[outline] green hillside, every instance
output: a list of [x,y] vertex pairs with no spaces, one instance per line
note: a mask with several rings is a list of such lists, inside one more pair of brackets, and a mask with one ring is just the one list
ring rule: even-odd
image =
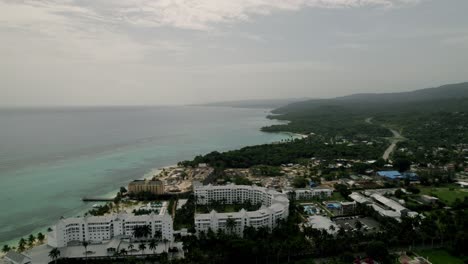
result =
[[463,112],[468,112],[468,83],[446,85],[439,87],[419,90],[410,92],[386,94],[360,94],[330,99],[317,99],[294,103],[274,110],[271,118],[291,121],[287,124],[264,127],[263,131],[271,132],[286,131],[300,133],[314,133],[333,137],[338,136],[355,136],[362,134],[385,137],[390,136],[387,129],[363,122],[366,118],[373,117],[374,122],[396,125],[398,127],[406,125],[409,120],[413,122],[425,119],[431,116],[438,116],[444,113]]

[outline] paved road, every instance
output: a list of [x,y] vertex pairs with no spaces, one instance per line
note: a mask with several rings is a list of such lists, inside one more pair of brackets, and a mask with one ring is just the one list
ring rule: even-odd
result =
[[387,160],[396,147],[397,143],[405,139],[404,138],[398,131],[397,131],[393,129],[387,128],[392,132],[393,136],[391,139],[391,144],[385,151],[382,157],[385,160]]
[[[393,151],[395,150],[397,143],[404,140],[405,138],[397,131],[393,129],[386,127],[384,127],[390,130],[392,132],[393,136],[394,137],[390,138],[391,144],[385,151],[382,156],[382,158],[387,161]],[[373,117],[369,117],[365,119],[365,122],[369,124],[373,124],[372,121]]]

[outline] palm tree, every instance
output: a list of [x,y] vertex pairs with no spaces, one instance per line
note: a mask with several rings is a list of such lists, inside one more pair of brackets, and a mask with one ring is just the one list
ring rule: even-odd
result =
[[226,221],[226,228],[229,232],[229,234],[232,234],[232,232],[234,228],[236,225],[236,223],[234,219],[230,218],[229,217]]
[[158,241],[160,241],[162,236],[162,232],[160,230],[156,230],[154,236],[154,238]]
[[144,238],[146,238],[151,235],[151,227],[149,225],[145,225],[141,227],[141,233]]
[[58,248],[54,248],[49,252],[48,256],[53,260],[54,260],[55,263],[57,263],[57,260],[60,255],[60,250]]
[[152,239],[149,244],[149,249],[153,251],[153,254],[155,254],[155,251],[157,247],[157,241],[154,239]]
[[140,238],[142,236],[141,231],[141,230],[140,226],[134,226],[133,229],[133,236],[136,238]]
[[143,243],[141,243],[141,245],[140,243],[138,247],[139,249],[142,253],[143,255],[145,248],[146,250],[146,245]]
[[28,246],[31,247],[33,246],[36,239],[34,235],[33,234],[30,234],[29,238],[28,236]]
[[123,248],[120,250],[120,254],[123,256],[127,255],[128,252],[127,251],[125,248]]
[[5,253],[9,252],[11,249],[9,245],[4,245],[2,249],[2,252]]
[[24,251],[26,243],[26,240],[23,238],[21,238],[18,243],[18,249],[20,252]]
[[133,244],[129,244],[128,247],[128,251],[131,252],[133,251],[134,247],[134,245]]
[[85,249],[85,260],[87,264],[87,252],[88,254],[87,248],[89,244],[89,242],[88,242],[84,240],[83,239],[82,245]]
[[37,238],[41,244],[43,242],[45,238],[44,233],[43,235],[40,231],[37,236]]

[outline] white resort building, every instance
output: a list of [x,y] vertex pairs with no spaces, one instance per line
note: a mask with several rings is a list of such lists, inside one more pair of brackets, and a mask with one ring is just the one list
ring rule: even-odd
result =
[[134,238],[134,228],[137,226],[149,226],[151,231],[151,237],[155,236],[156,231],[161,231],[162,239],[166,239],[173,242],[173,223],[171,215],[158,215],[153,213],[148,215],[141,215],[137,216],[132,214],[122,213],[124,214],[115,214],[104,216],[93,216],[66,218],[60,219],[48,234],[48,245],[55,247],[64,247],[70,244],[86,241],[90,243],[99,243],[110,240],[115,237],[126,238]]
[[331,197],[333,192],[333,190],[332,189],[322,188],[308,188],[298,189],[290,188],[286,188],[282,191],[287,194],[290,195],[295,194],[295,199],[298,200],[308,200],[316,198],[320,198],[322,199],[326,197]]
[[[262,207],[256,211],[247,211],[243,209],[241,211],[232,213],[219,213],[214,210],[206,214],[195,214],[195,226],[197,233],[206,232],[210,229],[214,231],[222,230],[226,232],[232,232],[242,236],[245,227],[250,226],[255,228],[264,227],[271,229],[275,227],[280,219],[287,219],[289,212],[289,201],[286,194],[281,193],[274,190],[256,186],[240,185],[226,185],[222,186],[202,185],[194,183],[194,191],[196,202],[201,205],[209,204],[216,201],[222,201],[227,204],[242,203],[249,200],[252,204],[262,203]],[[228,226],[229,221],[233,222],[232,226]]]

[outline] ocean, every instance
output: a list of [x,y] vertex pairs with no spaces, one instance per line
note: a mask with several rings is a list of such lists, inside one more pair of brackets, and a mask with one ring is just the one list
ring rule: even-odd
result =
[[129,181],[151,175],[154,169],[175,164],[179,161],[216,150],[223,151],[250,145],[272,142],[291,137],[287,134],[262,133],[259,128],[276,122],[265,118],[269,111],[264,109],[248,109],[221,107],[169,106],[165,107],[115,107],[16,109],[0,109],[0,245],[42,230],[50,226],[62,216],[67,217],[81,214],[93,205],[80,201],[83,196],[101,196],[114,192],[121,186],[126,186]]

